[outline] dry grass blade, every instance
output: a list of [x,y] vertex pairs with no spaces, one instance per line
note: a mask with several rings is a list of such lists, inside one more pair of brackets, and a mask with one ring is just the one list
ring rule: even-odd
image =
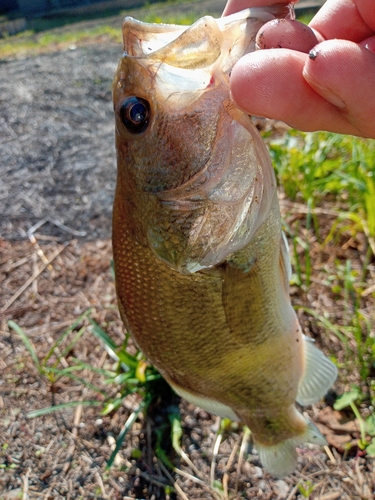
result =
[[47,218],[47,220],[61,229],[77,237],[83,237],[87,235],[86,231],[78,231],[74,229],[67,226],[58,220],[56,219],[51,218]]
[[319,497],[319,500],[334,500],[338,499],[342,496],[342,492],[338,491],[334,492],[331,492]]
[[373,255],[375,255],[375,239],[370,233],[369,227],[368,226],[367,221],[363,220],[361,220],[364,232],[367,238],[372,251]]
[[218,500],[222,500],[222,497],[218,494],[216,490],[214,490],[202,480],[188,473],[177,468],[173,468],[174,472],[189,480],[202,486],[205,490],[209,492]]
[[18,299],[22,294],[38,277],[53,261],[69,244],[69,241],[55,251],[49,259],[45,262],[43,266],[35,272],[33,274],[17,291],[8,301],[5,305],[0,311],[0,314],[4,312],[12,305],[14,301]]
[[166,476],[170,482],[170,483],[180,496],[181,496],[182,500],[189,500],[189,499],[185,493],[175,480],[173,478],[167,469],[164,465],[159,459],[158,461],[159,465],[163,472]]
[[286,500],[292,500],[298,489],[298,484],[296,484],[291,491]]
[[217,436],[214,444],[213,453],[210,470],[210,485],[212,489],[214,488],[215,478],[215,473],[217,457],[222,439],[222,436],[223,438],[221,431]]
[[324,447],[324,449],[329,459],[331,460],[332,464],[336,465],[337,463],[335,458],[332,453],[330,449],[326,444]]
[[375,292],[375,284],[372,285],[363,291],[361,295],[363,296],[361,297],[366,297],[370,295]]
[[31,471],[30,467],[29,467],[26,472],[26,474],[22,477],[23,481],[23,489],[22,500],[29,500],[29,476]]
[[82,415],[83,411],[83,405],[81,404],[77,406],[75,411],[73,424],[72,437],[67,453],[66,462],[63,468],[63,473],[66,474],[71,466],[71,461],[74,453],[75,447],[75,442],[78,435],[78,430]]
[[[164,477],[160,477],[156,478],[153,476],[137,469],[135,474],[143,478],[148,482],[155,485],[163,488],[164,489],[167,484],[167,483]],[[129,460],[125,459],[124,460],[124,461],[126,465],[129,469],[134,469],[134,467]]]
[[243,437],[242,440],[240,450],[237,467],[237,471],[235,489],[235,494],[237,495],[242,465],[244,460],[244,456],[250,437],[251,433],[248,427],[244,427]]
[[303,204],[291,201],[287,199],[280,199],[279,202],[284,211],[287,211],[296,214],[310,214],[308,213],[319,215],[330,215],[336,217],[340,216],[340,211],[318,207],[311,208]]
[[194,472],[197,476],[199,478],[203,477],[202,476],[201,472],[199,470],[190,459],[188,455],[186,454],[182,448],[179,448],[178,452],[180,456],[186,463]]
[[96,471],[95,473],[95,477],[100,488],[101,492],[103,496],[106,500],[110,500],[110,498],[107,494],[105,488],[102,477],[100,476],[99,472]]
[[36,252],[42,261],[43,263],[47,265],[47,269],[51,272],[53,277],[53,268],[49,262],[48,263],[48,259],[44,253],[37,240],[34,235],[35,234],[28,234],[30,241],[32,244]]
[[237,441],[233,447],[233,448],[226,466],[225,469],[222,482],[223,483],[224,495],[225,500],[229,500],[228,483],[229,479],[229,475],[228,471],[229,471],[235,458],[239,445]]

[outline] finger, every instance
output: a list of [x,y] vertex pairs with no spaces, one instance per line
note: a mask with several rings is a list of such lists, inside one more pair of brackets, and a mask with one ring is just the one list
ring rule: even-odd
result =
[[307,83],[321,96],[329,102],[339,108],[343,117],[364,137],[375,137],[375,94],[374,90],[375,74],[375,54],[363,46],[344,40],[330,40],[321,43],[314,48],[314,57],[307,60],[303,70],[303,75]]
[[350,40],[358,43],[362,40],[374,34],[375,30],[375,17],[374,0],[328,0],[317,13],[310,23],[309,26],[321,34],[321,40],[334,39],[334,38]]
[[261,7],[271,5],[280,4],[284,4],[286,5],[291,3],[295,3],[299,0],[228,0],[223,12],[223,16],[227,16],[233,13],[252,7]]
[[286,48],[308,53],[318,42],[318,41],[313,31],[306,25],[298,21],[283,19],[276,19],[265,24],[258,33],[256,40],[257,45],[260,49],[279,48]]
[[374,53],[375,53],[375,36],[373,36],[363,40],[359,45],[362,46],[367,49]]
[[312,88],[302,75],[303,69],[309,59],[308,55],[298,52],[285,49],[271,49],[263,51],[257,51],[243,57],[234,67],[231,74],[231,89],[232,97],[238,106],[250,114],[284,121],[291,126],[304,131],[325,130],[358,135],[358,132],[347,120],[336,106],[329,102]]

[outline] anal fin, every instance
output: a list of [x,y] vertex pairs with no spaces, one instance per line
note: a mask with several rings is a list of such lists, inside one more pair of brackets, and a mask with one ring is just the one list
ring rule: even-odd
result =
[[299,383],[296,401],[303,406],[312,404],[318,401],[324,396],[335,381],[337,377],[337,368],[314,344],[312,340],[305,336],[303,336],[304,341],[305,367],[303,376]]

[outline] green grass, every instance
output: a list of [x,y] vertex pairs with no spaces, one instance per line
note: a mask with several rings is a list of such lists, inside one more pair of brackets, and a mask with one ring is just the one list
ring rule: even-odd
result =
[[296,14],[296,18],[297,20],[306,24],[309,24],[315,14],[315,10],[311,10],[302,12],[297,11]]
[[[375,292],[366,292],[371,278],[370,264],[374,262],[375,246],[375,141],[323,132],[303,133],[291,130],[281,138],[270,142],[270,151],[279,184],[286,196],[301,213],[290,226],[286,213],[285,229],[293,248],[292,260],[294,272],[292,282],[308,294],[312,288],[312,280],[319,279],[321,288],[337,305],[334,313],[303,306],[299,307],[312,318],[328,333],[332,333],[340,340],[346,351],[343,368],[352,373],[356,369],[363,385],[368,385],[371,405],[375,403],[374,380],[370,376],[374,371],[375,361],[374,316],[369,309],[369,303],[374,306]],[[314,269],[311,256],[312,252],[321,252],[329,262],[323,262]],[[347,241],[352,242],[353,250],[346,246]],[[343,252],[342,247],[349,249]]]
[[151,12],[142,16],[142,21],[150,23],[176,24],[183,25],[191,25],[197,20],[196,16],[192,14],[170,15],[165,16],[161,17],[160,15],[155,12]]
[[[0,41],[0,59],[30,56],[54,50],[63,50],[72,45],[95,43],[102,39],[122,44],[121,20],[128,14],[126,10],[108,10],[95,11],[74,16],[70,14],[33,19],[28,22],[28,30],[15,35],[9,36]],[[169,15],[160,17],[159,4],[150,4],[139,10],[139,17],[142,21],[152,23],[191,24],[197,19],[193,14]],[[98,18],[98,26],[83,29],[79,22],[84,21],[94,20]],[[118,26],[114,27],[113,19],[110,25],[109,21],[102,22],[111,16],[118,16]],[[161,6],[180,3],[184,0],[160,2]]]
[[73,28],[72,31],[61,33],[51,31],[47,31],[37,34],[30,30],[15,36],[6,38],[4,41],[0,41],[0,59],[7,59],[9,58],[31,56],[42,53],[65,49],[72,45],[90,43],[102,40],[122,43],[122,36],[120,28],[116,29],[107,25],[102,25],[97,27],[78,31]]
[[321,132],[304,134],[291,131],[278,142],[273,142],[271,146],[271,153],[280,183],[283,187],[287,196],[292,200],[298,199],[306,203],[311,203],[313,207],[320,205],[327,196],[332,197],[342,206],[348,206],[348,212],[358,212],[363,221],[366,221],[371,236],[375,237],[375,206],[373,202],[375,195],[375,141]]
[[[31,341],[21,327],[13,321],[8,322],[9,328],[15,332],[22,341],[40,375],[52,386],[61,378],[70,378],[73,382],[81,384],[98,395],[98,399],[82,401],[75,401],[34,410],[28,414],[28,418],[39,417],[52,412],[64,410],[80,405],[93,406],[99,406],[101,415],[106,415],[119,409],[125,398],[132,394],[137,393],[141,398],[141,402],[136,410],[130,414],[117,439],[116,446],[108,461],[107,467],[111,466],[125,438],[141,411],[147,411],[149,405],[157,399],[163,392],[166,384],[157,370],[147,363],[142,353],[138,350],[132,355],[128,348],[129,335],[121,346],[117,346],[107,334],[91,317],[91,308],[76,319],[60,336],[54,343],[46,355],[40,360]],[[70,363],[67,367],[66,356],[71,352],[87,329],[101,342],[103,348],[115,362],[113,370],[96,368],[74,357],[69,358]],[[98,376],[102,383],[95,385],[79,375],[87,371]],[[109,391],[102,389],[103,384],[108,385]],[[178,444],[174,445],[178,450]]]

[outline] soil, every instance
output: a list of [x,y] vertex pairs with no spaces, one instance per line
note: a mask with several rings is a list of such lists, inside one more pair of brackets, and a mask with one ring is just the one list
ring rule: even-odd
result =
[[[110,219],[115,180],[114,126],[112,116],[111,81],[122,48],[106,44],[96,46],[75,48],[62,52],[41,55],[20,61],[9,61],[0,66],[1,76],[0,82],[1,132],[2,141],[1,152],[1,196],[3,207],[3,216],[0,223],[1,234],[8,239],[23,238],[32,225],[46,219],[43,231],[56,236],[87,237],[91,239],[110,236]],[[53,221],[69,226],[70,231],[65,231]]]
[[[124,442],[113,467],[108,471],[106,465],[117,437],[129,416],[141,403],[138,395],[129,396],[117,411],[104,416],[100,414],[101,407],[84,405],[85,401],[103,401],[107,395],[115,397],[119,387],[106,384],[105,377],[89,369],[80,374],[86,383],[64,376],[52,383],[41,375],[20,338],[8,324],[10,319],[22,327],[42,361],[59,337],[83,313],[91,308],[90,317],[101,325],[119,346],[126,337],[118,314],[111,265],[111,208],[116,175],[111,90],[111,82],[122,48],[103,39],[98,43],[2,63],[0,67],[0,187],[3,215],[0,221],[0,279],[2,288],[0,309],[0,499],[164,499],[240,498],[271,499],[319,498],[323,500],[373,498],[375,483],[373,459],[358,449],[359,428],[353,414],[333,411],[334,392],[323,402],[304,411],[319,425],[330,445],[322,449],[311,447],[299,450],[298,470],[283,480],[274,480],[260,465],[256,451],[245,441],[242,426],[233,426],[218,443],[219,419],[168,394],[156,401],[147,414],[140,414]],[[316,309],[318,313],[328,309],[332,322],[343,323],[343,308],[319,275],[323,267],[327,270],[333,261],[350,259],[354,268],[362,268],[367,249],[364,235],[353,236],[344,229],[333,243],[322,250],[311,231],[304,228],[304,207],[287,201],[281,196],[282,211],[288,224],[299,229],[302,238],[309,242],[314,278],[308,294],[297,288],[292,289],[293,304]],[[113,370],[116,364],[91,331],[86,318],[73,328],[74,335],[85,327],[79,340],[63,353],[59,368],[72,366],[77,358],[96,368]],[[155,443],[158,429],[162,428],[167,408],[176,404],[180,407],[183,427],[182,446],[193,464],[193,468],[170,451],[167,436],[162,443],[176,469],[169,472],[157,457]],[[346,353],[335,336],[326,334],[318,322],[300,309],[299,316],[304,331],[314,338],[322,349],[343,361]],[[32,418],[27,415],[33,410],[79,400],[82,405]],[[355,366],[352,370],[344,369],[334,389],[339,392],[360,379]],[[336,219],[328,204],[320,214],[320,224],[329,230]],[[364,312],[374,310],[373,297],[369,293],[361,304]],[[280,124],[271,124],[274,133],[280,133]],[[99,388],[102,393],[91,390],[87,381]],[[369,271],[374,281],[375,267],[370,265]]]

